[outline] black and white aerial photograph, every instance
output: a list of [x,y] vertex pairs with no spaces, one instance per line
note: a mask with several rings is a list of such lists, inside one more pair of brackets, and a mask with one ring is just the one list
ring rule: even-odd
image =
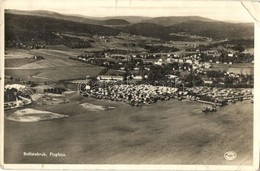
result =
[[139,166],[177,166],[181,170],[181,166],[204,166],[204,170],[211,166],[229,167],[238,170],[243,166],[250,167],[255,164],[254,125],[254,102],[255,25],[255,19],[242,1],[203,1],[107,0],[86,1],[80,0],[19,0],[6,0],[3,5],[3,47],[2,94],[3,154],[3,165],[46,164],[47,165],[62,164],[64,170],[67,164],[75,166],[80,165],[86,166],[125,165],[129,169]]

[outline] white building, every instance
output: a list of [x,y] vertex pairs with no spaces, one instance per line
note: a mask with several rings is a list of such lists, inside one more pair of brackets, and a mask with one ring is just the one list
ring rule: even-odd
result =
[[142,76],[134,76],[133,74],[132,78],[135,80],[142,80]]
[[193,64],[193,61],[191,59],[187,59],[185,62],[189,64]]
[[202,65],[206,68],[211,68],[211,64],[207,62],[206,62]]
[[168,63],[172,63],[173,62],[173,58],[169,57],[166,59],[167,64]]
[[123,81],[124,79],[124,77],[122,76],[118,76],[104,75],[101,75],[97,76],[97,79],[100,81]]
[[229,52],[228,55],[228,57],[233,57],[235,55],[233,53]]
[[160,59],[153,64],[157,65],[161,65],[160,66],[164,64],[163,60],[161,59]]
[[206,84],[212,84],[214,82],[211,80],[203,80],[203,83]]

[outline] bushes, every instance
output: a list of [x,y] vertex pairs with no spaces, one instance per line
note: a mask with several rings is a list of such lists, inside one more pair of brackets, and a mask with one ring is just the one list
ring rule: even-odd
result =
[[45,93],[49,93],[62,94],[63,91],[64,93],[65,89],[63,88],[47,88],[49,89],[45,89],[44,92]]

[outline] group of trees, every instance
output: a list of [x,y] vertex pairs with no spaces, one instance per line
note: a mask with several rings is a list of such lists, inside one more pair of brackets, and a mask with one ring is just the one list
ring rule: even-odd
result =
[[25,97],[29,99],[31,98],[29,94],[22,91],[19,91],[15,88],[8,88],[4,90],[4,102],[8,102],[15,101],[17,99],[21,100],[19,99],[21,99],[19,96]]
[[123,49],[122,49],[111,48],[107,49],[104,51],[105,53],[118,54],[126,54],[134,52],[137,52],[135,50]]
[[190,74],[186,75],[183,79],[185,83],[185,86],[189,87],[196,86],[200,86],[204,83],[203,82],[202,78],[198,75],[192,74],[194,73],[188,73]]
[[145,45],[142,47],[146,49],[151,53],[167,53],[179,51],[179,49],[174,47],[170,47],[161,45]]
[[16,40],[15,38],[11,40],[6,41],[5,46],[6,47],[17,48],[28,49],[42,49],[46,47],[46,45],[58,45],[62,44],[68,47],[75,48],[87,48],[91,47],[91,43],[88,41],[83,40],[79,38],[66,36],[58,36],[51,33],[44,33],[47,34],[45,40],[43,40],[40,38],[38,37],[41,35],[38,35],[30,40]]
[[9,89],[5,89],[4,94],[4,102],[6,102],[15,101],[17,97],[17,89],[13,88]]
[[206,76],[209,78],[223,78],[224,77],[224,73],[226,72],[211,70],[210,70],[206,72]]
[[73,37],[63,36],[62,44],[68,47],[75,48],[87,48],[91,47],[91,44],[89,42],[76,37]]
[[242,52],[246,49],[244,48],[253,48],[254,46],[254,39],[230,39],[232,40],[224,41],[220,41],[215,43],[204,45],[205,44],[199,45],[199,48],[201,51],[208,50],[210,49],[219,47],[230,48],[237,51]]
[[65,89],[66,88],[61,88],[57,87],[59,88],[49,88],[44,90],[44,93],[49,93],[62,94],[63,91],[64,93]]

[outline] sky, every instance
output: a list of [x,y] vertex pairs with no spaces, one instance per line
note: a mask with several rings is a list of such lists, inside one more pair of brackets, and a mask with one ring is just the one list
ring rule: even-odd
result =
[[228,0],[224,1],[216,0],[212,1],[194,0],[185,1],[183,0],[4,0],[4,8],[7,9],[30,10],[44,10],[53,11],[65,14],[77,14],[87,16],[97,17],[114,16],[145,16],[149,17],[170,16],[199,16],[217,20],[225,21],[244,22],[253,22],[252,17],[239,1],[232,1]]

